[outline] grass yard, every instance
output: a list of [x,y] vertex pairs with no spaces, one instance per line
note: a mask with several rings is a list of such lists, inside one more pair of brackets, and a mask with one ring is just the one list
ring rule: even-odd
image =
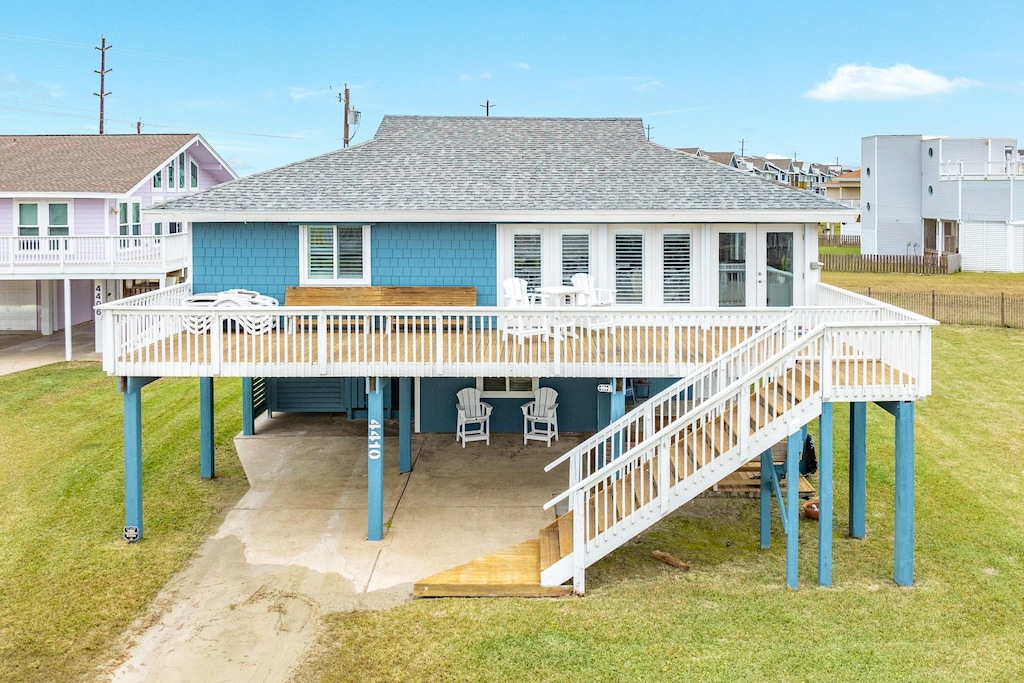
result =
[[981,295],[998,295],[1003,292],[1009,296],[1024,296],[1024,273],[977,273],[961,272],[948,275],[933,275],[862,273],[840,273],[822,271],[822,282],[858,292],[866,292],[868,287],[881,291],[918,292],[930,292],[934,290],[938,293]]
[[96,667],[115,653],[119,635],[146,610],[158,591],[213,529],[220,516],[248,488],[231,441],[240,428],[240,380],[215,381],[217,479],[210,481],[199,478],[198,381],[163,379],[143,389],[145,511],[147,540],[131,546],[121,539],[124,511],[122,403],[115,379],[104,374],[97,363],[63,363],[0,377],[0,413],[4,414],[0,456],[0,592],[0,682],[93,680]]
[[861,254],[859,245],[852,245],[848,246],[819,246],[818,250],[820,254],[838,254],[857,255]]
[[[916,420],[916,585],[899,589],[892,583],[893,425],[891,416],[873,405],[868,408],[868,536],[864,541],[845,538],[847,408],[836,409],[837,466],[834,588],[816,588],[816,521],[801,520],[800,591],[785,589],[784,538],[776,520],[771,550],[759,550],[756,500],[700,499],[588,570],[588,596],[556,600],[420,600],[389,611],[332,615],[312,658],[296,676],[295,681],[424,680],[562,681],[679,680],[1019,681],[1024,675],[1024,459],[1019,448],[1024,438],[1024,363],[1024,332],[1006,329],[944,326],[934,330],[934,395],[918,405]],[[693,563],[692,571],[681,572],[649,557],[656,548]]]

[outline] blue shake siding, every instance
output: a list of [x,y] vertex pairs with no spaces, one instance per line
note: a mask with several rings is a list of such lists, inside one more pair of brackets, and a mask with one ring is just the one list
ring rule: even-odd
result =
[[[496,280],[496,229],[492,223],[434,223],[430,224],[390,223],[371,226],[371,278],[374,285],[418,286],[476,286],[478,305],[495,305],[497,301]],[[205,292],[236,288],[252,289],[284,301],[285,288],[300,282],[299,232],[297,224],[279,223],[196,223],[192,226],[194,292]]]

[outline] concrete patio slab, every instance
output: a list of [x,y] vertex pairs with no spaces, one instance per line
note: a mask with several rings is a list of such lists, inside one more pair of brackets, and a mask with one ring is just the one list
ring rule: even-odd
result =
[[235,445],[251,487],[184,569],[166,585],[150,611],[126,637],[126,656],[100,678],[115,681],[227,681],[284,680],[312,646],[321,615],[331,612],[386,608],[410,599],[414,581],[537,536],[539,528],[555,517],[541,505],[567,484],[566,467],[544,474],[544,465],[579,442],[578,435],[565,435],[549,449],[536,442],[524,447],[520,434],[493,434],[491,446],[476,441],[463,449],[450,433],[413,435],[413,472],[398,474],[397,423],[386,423],[384,492],[386,535],[381,542],[366,541],[366,422],[335,415],[286,414],[257,420],[257,436],[236,438]]

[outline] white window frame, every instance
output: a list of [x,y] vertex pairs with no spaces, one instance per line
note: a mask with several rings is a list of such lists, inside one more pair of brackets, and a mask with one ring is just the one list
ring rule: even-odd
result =
[[[321,285],[327,286],[334,285],[370,285],[372,281],[371,276],[371,235],[370,224],[351,225],[332,223],[313,223],[299,225],[300,279],[300,284],[312,286]],[[309,278],[308,240],[310,227],[330,227],[335,228],[340,227],[361,227],[362,233],[362,276],[358,278],[339,278],[331,279]]]
[[[481,398],[533,398],[537,389],[539,388],[539,378],[535,377],[529,378],[516,378],[504,377],[505,383],[505,391],[484,390],[484,377],[476,377],[476,388],[481,391]],[[528,391],[522,390],[513,390],[509,389],[510,379],[531,379],[532,389]]]
[[[15,236],[26,237],[66,237],[74,234],[74,203],[70,198],[56,201],[40,200],[20,200],[12,202],[13,216],[13,230]],[[50,213],[49,209],[51,204],[64,204],[67,208],[67,225],[51,226],[49,218]],[[20,207],[24,205],[35,205],[37,211],[36,226],[22,226],[20,218]],[[22,235],[20,230],[25,227],[36,227],[37,235]],[[67,235],[51,235],[52,227],[67,228]]]
[[[117,202],[116,207],[116,227],[117,235],[123,237],[142,236],[141,202],[137,200],[129,198]],[[127,223],[121,223],[121,207],[126,206]],[[126,227],[126,232],[122,234],[121,229],[122,225]],[[137,214],[139,218],[137,223],[134,218]],[[135,211],[132,207],[138,207]]]

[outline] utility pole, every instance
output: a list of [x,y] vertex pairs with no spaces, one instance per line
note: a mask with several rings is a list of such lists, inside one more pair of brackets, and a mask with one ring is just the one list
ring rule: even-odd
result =
[[486,104],[478,105],[485,109],[485,116],[489,116],[489,112],[490,108],[495,107],[497,105],[489,103],[489,99],[487,99],[485,103]]
[[105,97],[113,93],[105,91],[105,75],[113,69],[106,69],[105,64],[105,52],[112,47],[106,44],[105,38],[101,33],[101,46],[93,48],[101,51],[101,63],[100,70],[94,70],[94,73],[99,74],[100,78],[100,84],[99,93],[92,93],[99,98],[99,134],[104,134],[104,101]]
[[142,122],[140,117],[136,125],[136,131],[138,135],[141,135],[142,126],[143,126]]
[[741,151],[740,155],[741,157],[745,156],[745,139],[741,139],[740,141],[741,145]]
[[648,123],[645,127],[646,131],[646,137],[647,141],[650,141],[651,137],[650,131],[652,130],[652,126]]
[[345,82],[343,94],[338,94],[339,101],[343,103],[344,107],[343,140],[343,147],[348,148],[350,140],[350,133],[349,129],[350,125],[358,125],[360,121],[360,112],[352,109],[350,102],[350,89]]

